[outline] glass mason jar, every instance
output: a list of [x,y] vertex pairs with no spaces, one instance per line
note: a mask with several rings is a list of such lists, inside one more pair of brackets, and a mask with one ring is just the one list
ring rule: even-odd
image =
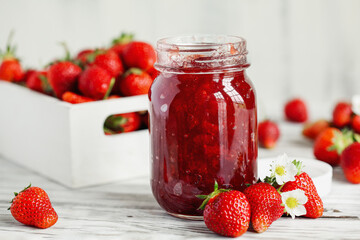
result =
[[253,184],[257,178],[257,115],[255,89],[244,71],[249,65],[246,59],[246,42],[243,38],[230,36],[201,35],[199,36],[187,36],[162,39],[157,42],[157,62],[155,66],[160,73],[154,82],[149,92],[150,106],[151,170],[151,185],[154,196],[161,207],[174,216],[191,219],[201,219],[202,211],[198,209],[203,201],[195,196],[213,192],[215,179],[221,188],[229,188],[243,191],[247,183]]

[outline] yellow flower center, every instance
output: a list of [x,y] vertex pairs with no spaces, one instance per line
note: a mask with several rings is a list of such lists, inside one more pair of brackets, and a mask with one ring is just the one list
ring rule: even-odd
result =
[[277,166],[275,170],[276,174],[280,176],[283,176],[285,173],[285,167],[283,166]]
[[298,205],[298,201],[297,199],[293,197],[290,197],[286,199],[286,205],[291,209],[292,209],[296,208],[299,204]]

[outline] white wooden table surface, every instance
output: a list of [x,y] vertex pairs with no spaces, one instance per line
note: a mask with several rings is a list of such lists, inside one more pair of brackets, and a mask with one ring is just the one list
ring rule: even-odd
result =
[[[0,239],[99,239],[205,239],[216,239],[223,238],[208,230],[202,221],[181,220],[168,215],[159,207],[152,195],[148,176],[100,186],[84,188],[75,190],[69,189],[0,157]],[[331,193],[323,199],[325,209],[324,216],[318,219],[297,218],[293,220],[287,217],[283,217],[278,220],[264,233],[260,234],[248,231],[240,239],[360,239],[360,185],[354,185],[346,182],[340,168],[335,168]],[[30,182],[46,190],[59,216],[58,222],[52,227],[48,229],[37,229],[25,226],[15,221],[7,209],[14,191],[19,191]],[[295,124],[281,123],[282,136],[278,146],[272,150],[259,149],[259,157],[270,157],[285,152],[290,156],[312,157],[311,143],[301,137],[300,133],[301,127]]]

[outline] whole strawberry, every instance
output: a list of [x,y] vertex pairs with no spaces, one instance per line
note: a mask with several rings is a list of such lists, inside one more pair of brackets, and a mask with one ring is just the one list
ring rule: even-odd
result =
[[303,122],[307,121],[308,117],[308,112],[307,107],[305,103],[302,99],[298,98],[295,98],[287,103],[285,106],[284,112],[286,117],[289,121],[296,122]]
[[322,216],[323,212],[323,203],[320,197],[317,192],[316,188],[312,180],[307,173],[303,172],[295,176],[295,181],[290,181],[288,182],[282,187],[281,192],[286,192],[294,190],[299,189],[304,191],[306,196],[308,199],[304,206],[305,206],[306,212],[305,218],[306,217],[313,218],[317,218]]
[[130,68],[124,75],[123,79],[120,79],[119,84],[119,89],[122,94],[126,96],[132,96],[136,95],[147,94],[150,88],[153,81],[149,74],[148,74],[140,69],[136,68]]
[[11,213],[16,220],[24,224],[40,228],[46,228],[50,227],[56,223],[58,219],[58,216],[51,204],[50,200],[48,196],[44,190],[38,187],[33,187],[29,186],[23,190],[19,193],[15,193],[15,197],[12,201],[10,208]]
[[336,127],[341,128],[346,126],[346,125],[350,124],[351,120],[352,111],[351,104],[346,102],[340,102],[338,103],[337,103],[333,111],[333,123]]
[[259,123],[258,128],[258,133],[259,141],[260,145],[266,148],[274,148],[280,136],[280,131],[277,124],[274,122],[269,120],[265,120],[265,121]]
[[121,74],[123,73],[124,69],[121,61],[118,55],[113,51],[100,51],[100,53],[97,53],[94,60],[92,64],[96,65],[108,71],[112,76],[112,77],[116,77]]
[[328,128],[321,132],[315,141],[313,148],[313,152],[316,158],[327,163],[334,166],[339,164],[340,158],[341,153],[345,147],[352,143],[352,137],[347,134],[344,135],[339,129],[335,128]]
[[306,124],[305,125],[302,132],[303,136],[304,136],[310,139],[315,140],[320,133],[326,129],[330,127],[330,123],[327,120],[321,119],[314,122]]
[[82,71],[80,67],[77,65],[69,61],[63,61],[61,62],[56,62],[55,64],[51,65],[49,69],[48,70],[48,79],[51,86],[55,93],[56,97],[61,98],[64,92],[69,91],[73,91],[76,89],[77,81],[79,76]]
[[360,144],[359,142],[355,142],[347,147],[342,153],[341,156],[340,164],[343,170],[345,176],[348,181],[355,184],[360,183]]
[[205,225],[212,231],[218,234],[225,236],[232,237],[236,237],[240,236],[248,230],[250,219],[250,206],[244,194],[239,191],[233,190],[217,189],[217,184],[216,182],[214,192],[207,196],[202,195],[197,197],[206,198],[201,208],[205,207],[203,213]]
[[115,80],[109,72],[98,66],[94,65],[87,68],[81,75],[79,79],[79,84],[78,86],[80,91],[87,97],[97,100],[103,99],[108,97],[111,91],[114,84]]
[[0,80],[10,81],[14,82],[18,82],[22,80],[24,75],[21,65],[19,61],[15,56],[15,47],[11,46],[11,40],[13,33],[12,31],[9,36],[8,42],[6,47],[6,51],[0,54],[1,59],[2,61],[0,65]]
[[156,53],[153,47],[149,44],[144,42],[134,41],[127,44],[122,51],[122,58],[125,64],[128,68],[139,68],[145,71],[151,68],[154,64],[156,60]]
[[251,222],[252,226],[255,231],[260,233],[266,231],[272,223],[282,216],[284,212],[284,207],[282,204],[281,196],[278,192],[274,187],[267,183],[260,182],[250,186],[245,189],[244,193],[250,204],[251,208]]
[[26,80],[26,85],[28,88],[38,92],[48,94],[50,95],[52,92],[53,91],[48,81],[47,76],[47,72],[43,71],[32,71],[34,72],[30,73]]
[[105,120],[104,126],[107,130],[112,131],[114,132],[112,133],[118,133],[129,132],[134,131],[140,128],[141,124],[141,119],[139,114],[135,112],[130,112],[132,113],[128,113],[118,114],[112,115]]
[[88,60],[92,54],[93,54],[95,50],[91,49],[85,49],[81,51],[80,51],[75,58],[75,60],[79,62],[83,67],[87,65],[88,64]]

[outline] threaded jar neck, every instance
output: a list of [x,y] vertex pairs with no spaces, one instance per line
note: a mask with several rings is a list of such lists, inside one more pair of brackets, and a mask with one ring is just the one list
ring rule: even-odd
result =
[[246,56],[247,55],[246,40],[240,37],[221,35],[195,35],[193,36],[183,36],[166,38],[160,39],[157,43],[157,61],[155,66],[159,71],[172,72],[217,72],[226,70],[227,71],[238,71],[249,66]]

